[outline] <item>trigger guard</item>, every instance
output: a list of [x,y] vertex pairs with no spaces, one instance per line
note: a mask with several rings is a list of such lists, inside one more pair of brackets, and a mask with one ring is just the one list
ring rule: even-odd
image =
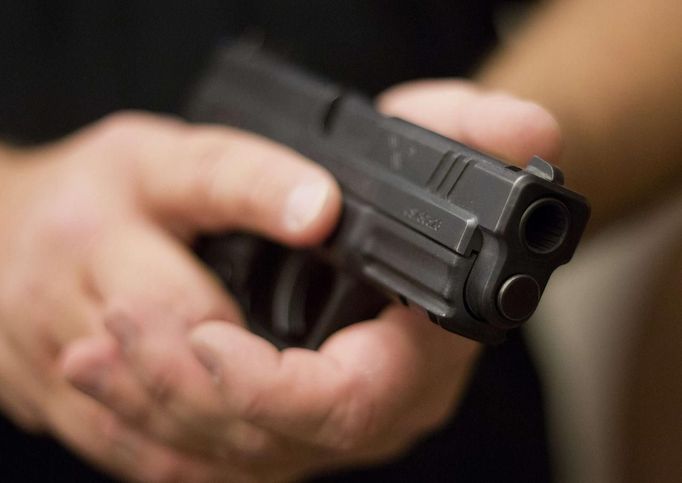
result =
[[[267,310],[256,310],[249,314],[248,322],[252,331],[265,338],[281,349],[292,346],[316,349],[334,332],[350,324],[374,317],[389,300],[378,289],[359,279],[345,272],[337,270],[310,252],[299,252],[289,251],[284,256],[270,283],[271,305]],[[252,281],[251,294],[262,288],[263,280],[256,279]]]

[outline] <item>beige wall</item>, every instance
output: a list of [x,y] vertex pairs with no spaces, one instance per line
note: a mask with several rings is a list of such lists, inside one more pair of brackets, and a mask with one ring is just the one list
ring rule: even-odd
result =
[[[674,371],[656,376],[657,372],[649,369],[644,374],[649,381],[633,378],[632,365],[643,362],[632,358],[642,356],[641,324],[652,324],[643,314],[672,320],[658,321],[657,327],[682,327],[682,315],[679,304],[669,304],[654,311],[660,293],[651,294],[653,289],[660,290],[661,280],[682,280],[682,266],[670,262],[672,254],[682,253],[682,192],[676,197],[655,210],[644,213],[613,227],[583,246],[573,262],[556,273],[545,295],[537,317],[529,323],[532,347],[538,358],[547,388],[552,437],[558,456],[560,482],[623,482],[625,472],[648,472],[647,464],[656,465],[661,476],[674,470],[660,467],[660,460],[650,455],[677,453],[682,462],[682,447],[671,448],[671,439],[647,441],[656,438],[655,432],[642,433],[642,427],[649,427],[653,412],[659,410],[655,399],[649,400],[645,408],[640,402],[631,403],[632,395],[643,393],[632,387],[634,383],[648,387],[663,386],[650,378],[664,376],[668,388],[672,382],[682,386],[682,377],[671,382]],[[624,449],[640,452],[637,458],[625,453]],[[624,428],[623,423],[626,414],[631,426]],[[682,354],[682,340],[674,340],[677,345]],[[679,415],[676,424],[682,422],[682,406]],[[649,455],[642,455],[642,448],[648,448]],[[671,482],[680,476],[668,475]],[[682,373],[682,368],[674,367],[678,375]],[[639,441],[626,441],[635,437]]]

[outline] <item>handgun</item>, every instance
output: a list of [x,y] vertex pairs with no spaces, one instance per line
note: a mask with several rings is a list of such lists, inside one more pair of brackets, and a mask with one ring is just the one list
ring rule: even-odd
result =
[[296,346],[317,349],[328,336],[346,325],[374,317],[389,302],[396,301],[424,312],[430,320],[447,330],[484,343],[495,344],[504,340],[506,332],[521,325],[534,313],[552,271],[571,260],[589,217],[589,205],[584,197],[564,187],[560,170],[538,157],[531,158],[524,170],[401,119],[384,116],[375,109],[369,98],[331,83],[256,47],[243,45],[222,46],[199,83],[189,104],[188,117],[193,122],[216,123],[254,132],[290,147],[327,169],[337,179],[343,194],[342,215],[332,235],[321,246],[305,250],[288,248],[251,234],[228,233],[203,236],[194,248],[199,257],[212,269],[241,304],[250,329],[281,348]]

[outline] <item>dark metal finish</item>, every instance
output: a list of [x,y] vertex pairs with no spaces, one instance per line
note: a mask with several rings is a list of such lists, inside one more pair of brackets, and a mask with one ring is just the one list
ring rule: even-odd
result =
[[330,333],[347,324],[371,317],[392,297],[427,311],[429,318],[450,331],[491,344],[502,341],[506,331],[523,323],[532,313],[553,270],[571,259],[590,214],[585,198],[563,187],[561,171],[535,156],[524,171],[401,119],[387,118],[376,111],[368,100],[313,77],[246,45],[223,49],[198,89],[190,108],[190,120],[225,124],[252,131],[289,146],[328,169],[336,177],[344,193],[344,212],[334,235],[318,250],[295,252],[251,236],[230,234],[203,238],[197,248],[199,255],[213,268],[242,303],[252,328],[282,347],[292,345],[317,347]]

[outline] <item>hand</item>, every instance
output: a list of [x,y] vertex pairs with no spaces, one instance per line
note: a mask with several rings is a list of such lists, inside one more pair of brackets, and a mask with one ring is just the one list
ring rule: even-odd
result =
[[107,340],[104,321],[121,313],[144,314],[145,320],[161,317],[169,333],[176,327],[187,328],[208,318],[239,321],[238,308],[183,246],[199,230],[239,228],[256,231],[287,243],[301,245],[318,241],[333,226],[339,207],[339,192],[329,175],[288,150],[257,137],[224,128],[189,126],[181,121],[140,114],[116,114],[56,144],[32,150],[7,150],[0,153],[0,408],[26,429],[48,430],[94,462],[123,477],[148,481],[173,479],[186,470],[193,475],[209,474],[212,469],[207,462],[156,443],[122,418],[65,382],[59,360],[66,345],[86,336]]
[[[146,434],[184,452],[200,455],[212,463],[214,480],[239,481],[284,481],[340,466],[383,461],[407,449],[420,436],[442,424],[453,412],[479,348],[475,343],[444,331],[404,308],[396,306],[387,308],[377,319],[354,325],[336,333],[316,352],[299,349],[279,351],[237,324],[220,321],[203,323],[194,327],[186,320],[175,320],[165,312],[123,311],[110,318],[108,326],[119,344],[100,338],[84,339],[70,348],[63,367],[70,380]],[[557,123],[540,107],[495,93],[485,93],[462,81],[420,83],[399,87],[382,96],[378,103],[385,111],[410,119],[471,145],[521,164],[535,154],[555,160],[560,144]],[[177,296],[173,307],[192,302],[187,297]],[[234,314],[221,320],[239,321]],[[147,262],[148,273],[157,270]]]

